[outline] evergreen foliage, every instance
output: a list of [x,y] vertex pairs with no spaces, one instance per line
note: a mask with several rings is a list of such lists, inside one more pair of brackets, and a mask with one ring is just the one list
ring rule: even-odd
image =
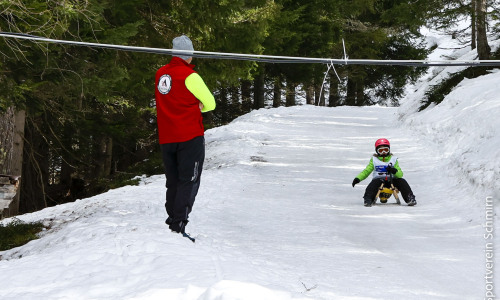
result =
[[0,251],[4,251],[7,250],[24,245],[25,244],[32,240],[38,239],[38,234],[46,228],[41,222],[33,222],[27,223],[22,221],[18,219],[15,219],[9,223],[5,225],[0,223]]

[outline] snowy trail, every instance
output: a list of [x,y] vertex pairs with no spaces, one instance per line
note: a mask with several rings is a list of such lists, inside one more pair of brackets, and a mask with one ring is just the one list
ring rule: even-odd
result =
[[[148,177],[141,186],[120,188],[98,196],[23,216],[24,220],[51,220],[55,227],[41,239],[19,248],[0,253],[0,282],[9,282],[8,287],[0,289],[0,299],[293,299],[301,297],[315,299],[478,299],[483,292],[484,262],[483,227],[475,217],[481,213],[466,202],[451,207],[452,200],[462,196],[463,190],[455,190],[454,180],[443,175],[444,164],[435,145],[424,138],[397,126],[396,109],[379,107],[352,107],[324,108],[302,106],[255,111],[226,126],[210,130],[206,134],[207,155],[201,188],[187,230],[197,238],[196,244],[169,232],[165,224],[163,176]],[[369,208],[363,207],[361,198],[368,179],[352,188],[351,181],[368,163],[377,137],[388,138],[404,172],[417,197],[417,207],[379,205]]]
[[[268,279],[270,285],[293,291],[304,291],[301,281],[309,287],[318,286],[306,294],[316,298],[328,299],[347,296],[402,299],[441,297],[452,299],[473,297],[479,293],[482,252],[480,251],[481,237],[479,227],[456,215],[449,208],[449,197],[454,197],[446,178],[441,178],[440,162],[435,149],[405,130],[394,127],[395,109],[378,107],[325,109],[310,107],[298,107],[257,113],[240,119],[229,127],[219,129],[221,137],[227,136],[226,129],[239,136],[230,142],[248,141],[234,155],[242,160],[227,175],[219,169],[203,183],[207,190],[201,192],[207,197],[219,197],[218,187],[229,187],[221,195],[225,201],[210,209],[208,223],[200,226],[216,231],[211,236],[221,235],[220,240],[231,240],[235,245],[227,245],[223,253],[230,252],[232,248],[242,249],[249,262],[262,266],[270,263],[274,265]],[[361,198],[368,179],[353,189],[350,184],[355,175],[365,167],[372,153],[374,140],[379,137],[389,137],[407,179],[412,186],[419,202],[417,207],[383,205],[370,208],[363,207]],[[219,135],[216,130],[206,140],[217,143]],[[234,262],[229,259],[227,269],[231,270]],[[240,280],[253,281],[251,276]],[[239,274],[229,274],[228,279]]]

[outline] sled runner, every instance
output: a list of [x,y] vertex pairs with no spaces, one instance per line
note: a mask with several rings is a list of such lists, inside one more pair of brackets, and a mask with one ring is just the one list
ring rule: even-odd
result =
[[374,205],[379,199],[380,203],[387,203],[388,199],[393,195],[398,205],[401,205],[401,203],[398,195],[399,191],[392,183],[393,175],[394,174],[390,173],[382,180],[382,182],[378,190],[377,194],[373,203]]

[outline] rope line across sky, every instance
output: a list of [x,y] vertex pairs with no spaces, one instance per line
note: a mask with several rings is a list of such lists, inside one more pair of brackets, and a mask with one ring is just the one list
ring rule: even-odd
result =
[[346,56],[342,59],[302,57],[249,54],[199,51],[189,51],[169,49],[132,46],[75,41],[54,39],[19,33],[0,32],[0,37],[18,39],[29,40],[35,42],[52,43],[97,48],[110,49],[124,51],[140,52],[169,55],[188,55],[193,57],[202,58],[220,59],[250,61],[272,63],[286,63],[290,64],[297,63],[312,63],[332,65],[375,65],[398,66],[423,67],[442,66],[464,66],[479,67],[500,66],[500,60],[381,60],[359,59],[350,59]]

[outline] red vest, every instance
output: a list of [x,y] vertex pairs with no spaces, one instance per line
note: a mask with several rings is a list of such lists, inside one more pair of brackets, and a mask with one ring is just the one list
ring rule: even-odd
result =
[[182,59],[177,57],[173,57],[169,64],[162,67],[157,71],[155,82],[156,84],[155,93],[159,139],[160,144],[182,142],[190,140],[198,136],[204,136],[204,129],[202,121],[202,115],[199,106],[200,101],[189,91],[185,85],[185,79],[194,72],[194,65],[189,64]]

